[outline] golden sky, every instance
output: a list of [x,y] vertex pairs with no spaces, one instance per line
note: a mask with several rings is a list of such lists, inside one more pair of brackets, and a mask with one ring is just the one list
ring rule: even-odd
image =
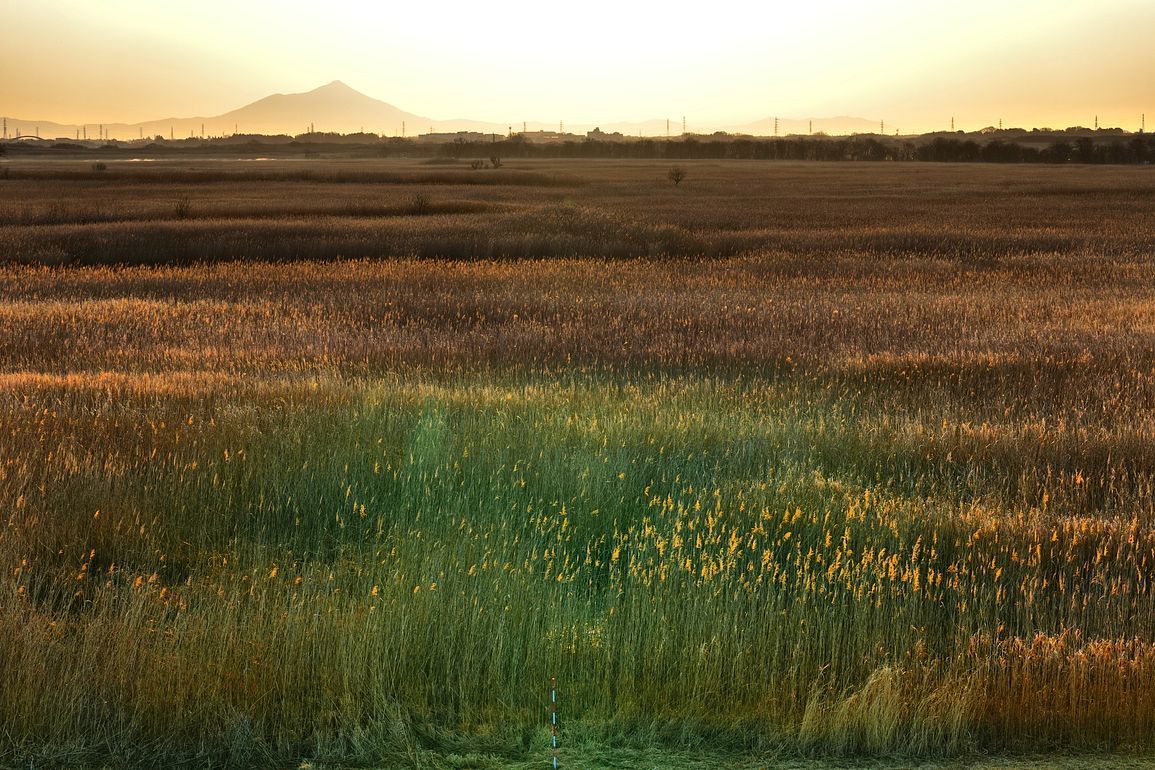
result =
[[0,13],[0,114],[28,119],[92,123],[220,114],[275,92],[303,92],[336,79],[408,111],[440,119],[467,118],[501,123],[540,120],[577,124],[687,116],[689,130],[705,131],[773,116],[797,118],[852,115],[885,122],[905,132],[947,128],[952,115],[960,128],[976,129],[1003,120],[1005,126],[1057,126],[1101,124],[1136,129],[1141,111],[1155,119],[1155,2],[1145,0],[970,0],[964,3],[935,0],[838,0],[819,4],[789,0],[638,3],[627,0],[532,0],[405,2],[199,0],[180,4],[162,0],[1,0]]

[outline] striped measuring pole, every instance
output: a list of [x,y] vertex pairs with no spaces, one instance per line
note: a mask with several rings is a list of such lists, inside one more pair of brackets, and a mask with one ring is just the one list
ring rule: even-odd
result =
[[552,747],[552,764],[553,770],[557,770],[558,766],[558,754],[557,756],[558,738],[557,704],[556,687],[556,677],[551,677],[550,683],[551,691],[551,725]]

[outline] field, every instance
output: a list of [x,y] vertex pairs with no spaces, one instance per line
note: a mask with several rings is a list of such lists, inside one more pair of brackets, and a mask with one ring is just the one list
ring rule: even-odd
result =
[[1150,168],[688,162],[677,187],[658,163],[511,162],[494,171],[408,161],[260,163],[13,163],[0,168],[0,406],[0,764],[531,767],[548,762],[548,680],[558,678],[564,767],[692,767],[719,755],[731,766],[932,759],[943,767],[1004,755],[1149,756],[1155,737],[1155,184]]

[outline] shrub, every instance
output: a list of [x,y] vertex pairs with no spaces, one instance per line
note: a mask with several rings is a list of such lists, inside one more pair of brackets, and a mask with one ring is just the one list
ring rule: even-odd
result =
[[431,212],[431,206],[428,197],[421,193],[413,195],[408,208],[408,213],[412,215],[425,215]]

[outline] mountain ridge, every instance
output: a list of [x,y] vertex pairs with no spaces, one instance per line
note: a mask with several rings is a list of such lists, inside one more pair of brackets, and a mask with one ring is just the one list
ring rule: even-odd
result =
[[[157,136],[176,139],[204,136],[227,136],[235,134],[283,134],[296,135],[313,131],[345,134],[363,132],[392,136],[469,131],[502,135],[523,127],[530,131],[558,131],[562,125],[533,121],[504,124],[465,118],[438,120],[406,111],[390,103],[371,97],[337,79],[308,91],[293,93],[273,93],[233,110],[214,116],[175,117],[131,123],[83,124],[8,118],[8,138],[36,133],[43,138],[77,138],[100,139],[102,129],[110,139],[127,140]],[[814,131],[834,133],[877,132],[878,122],[843,116],[834,118],[778,119],[779,135],[807,133],[812,123]],[[597,124],[574,124],[568,130],[583,133],[596,127],[607,133],[618,132],[629,135],[662,136],[667,133],[667,124],[672,135],[681,135],[681,122],[652,119],[637,122],[616,121]],[[720,130],[766,136],[773,135],[774,118],[768,117],[751,123],[712,127],[707,133]]]

